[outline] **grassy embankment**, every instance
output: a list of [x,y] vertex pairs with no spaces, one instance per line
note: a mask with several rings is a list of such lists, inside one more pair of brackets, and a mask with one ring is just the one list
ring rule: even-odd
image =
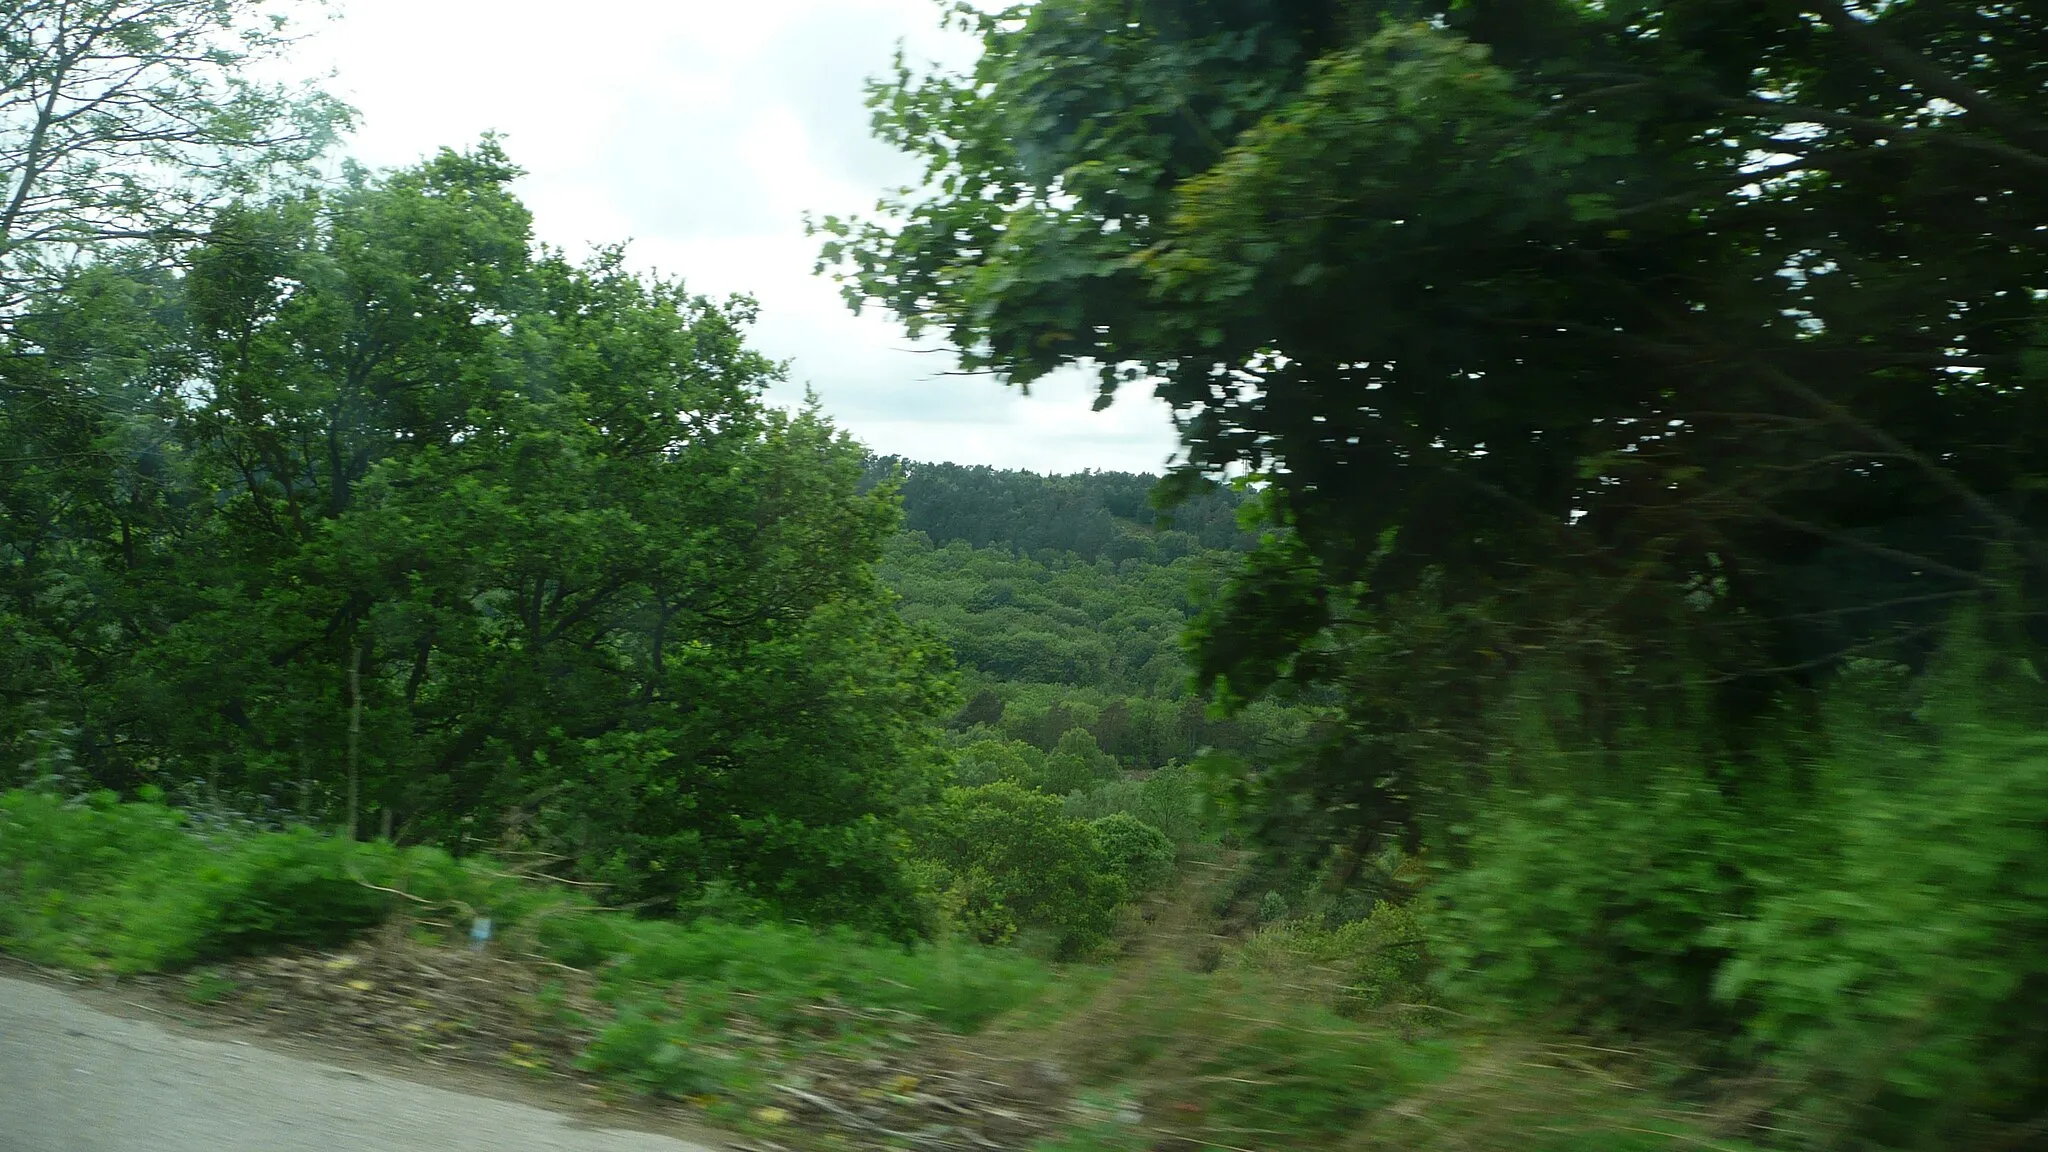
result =
[[[334,948],[374,928],[401,922],[413,943],[458,950],[475,915],[494,918],[496,951],[577,976],[589,990],[594,1019],[558,1010],[554,1020],[579,1032],[577,1068],[636,1094],[687,1100],[724,1122],[777,1130],[783,1142],[884,1146],[898,1137],[825,1100],[816,1125],[802,1123],[804,1070],[817,1058],[878,1064],[909,1046],[945,1046],[948,1058],[1042,1068],[1056,1086],[1000,1145],[1072,1152],[1147,1148],[1624,1150],[1722,1146],[1666,1095],[1645,1088],[1644,1063],[1566,1043],[1459,1025],[1444,1010],[1358,999],[1356,972],[1321,962],[1313,942],[1273,933],[1221,954],[1210,931],[1228,869],[1199,861],[1175,895],[1131,916],[1122,956],[1110,964],[1054,966],[1017,950],[949,942],[909,947],[788,924],[630,919],[563,887],[429,850],[350,842],[313,832],[198,826],[162,805],[17,793],[0,795],[0,950],[39,965],[119,975],[184,972],[195,1002],[223,994],[215,966],[257,953]],[[909,1099],[916,1077],[902,1074],[894,1093]],[[845,1113],[848,1131],[832,1131],[833,1112]]]

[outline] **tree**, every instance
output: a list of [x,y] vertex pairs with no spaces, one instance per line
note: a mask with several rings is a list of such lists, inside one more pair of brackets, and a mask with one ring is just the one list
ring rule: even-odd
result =
[[938,879],[958,926],[988,943],[1009,939],[1021,930],[1040,930],[1050,936],[1054,952],[1064,957],[1085,953],[1105,943],[1113,926],[1116,906],[1131,894],[1120,868],[1126,861],[1112,855],[1092,824],[1065,816],[1059,799],[1004,781],[972,787],[946,789],[939,801],[912,817],[920,851],[939,867]]
[[377,178],[358,171],[335,188],[228,205],[171,278],[144,261],[96,263],[65,279],[19,328],[42,351],[27,362],[54,387],[97,397],[74,436],[96,450],[50,462],[39,475],[51,496],[7,522],[9,639],[0,651],[0,701],[73,732],[79,766],[104,787],[197,786],[237,803],[332,818],[358,790],[367,828],[458,848],[477,839],[543,850],[633,901],[672,901],[718,879],[788,911],[907,932],[918,920],[892,818],[937,789],[930,736],[953,703],[939,649],[897,618],[873,568],[898,519],[891,490],[860,491],[864,452],[811,409],[786,414],[760,398],[780,369],[744,343],[752,302],[711,300],[628,271],[616,250],[579,263],[533,245],[527,211],[506,188],[518,169],[491,142]]
[[1069,794],[1115,777],[1117,772],[1116,760],[1101,750],[1092,734],[1084,728],[1076,727],[1063,732],[1047,759],[1044,790],[1057,795]]
[[[243,69],[273,57],[289,42],[281,4],[266,0],[20,0],[0,8],[0,587],[0,677],[38,690],[0,699],[10,721],[55,734],[71,721],[47,706],[47,692],[78,675],[100,675],[115,657],[98,644],[77,645],[73,628],[107,627],[73,562],[114,535],[124,567],[147,570],[149,529],[171,525],[188,514],[171,497],[182,456],[151,409],[162,404],[175,357],[154,354],[163,329],[152,309],[171,306],[165,261],[206,228],[206,208],[294,174],[347,118],[344,107],[317,93],[252,82]],[[97,668],[83,673],[70,657],[82,654]]]
[[312,158],[347,117],[344,107],[318,93],[253,82],[245,72],[288,47],[287,5],[277,0],[18,0],[0,11],[0,315],[18,309],[27,286],[45,281],[81,252],[110,242],[191,238],[210,208]]
[[[1412,825],[1441,766],[1423,752],[1508,674],[1547,660],[1586,694],[1577,719],[1596,738],[1626,699],[1701,710],[1738,743],[1743,721],[1856,651],[1920,660],[1947,609],[1984,592],[1989,541],[2018,547],[2031,588],[2042,588],[2043,358],[2048,103],[2039,80],[2040,12],[1941,2],[1860,6],[1691,0],[1613,4],[1142,0],[1122,7],[1057,0],[967,20],[985,48],[970,76],[898,74],[872,92],[879,134],[926,163],[928,181],[866,221],[825,220],[825,255],[854,303],[879,302],[914,327],[940,330],[977,367],[1026,383],[1064,364],[1093,364],[1104,393],[1147,381],[1179,411],[1188,474],[1259,473],[1273,531],[1199,636],[1200,677],[1228,701],[1282,687],[1342,704],[1305,786],[1322,809],[1373,830]],[[1483,738],[1453,761],[1478,773]],[[1448,702],[1420,690],[1439,681],[1462,686]]]

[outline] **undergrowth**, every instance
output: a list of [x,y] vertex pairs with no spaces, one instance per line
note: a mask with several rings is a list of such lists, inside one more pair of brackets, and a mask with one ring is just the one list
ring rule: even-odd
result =
[[[110,792],[68,799],[45,792],[0,793],[0,950],[38,964],[121,975],[183,971],[240,956],[290,949],[333,947],[401,912],[451,944],[480,916],[492,919],[501,947],[596,974],[596,997],[614,1010],[582,1058],[583,1068],[650,1094],[749,1100],[778,1054],[809,1045],[874,1045],[923,1028],[968,1033],[1040,996],[1053,983],[1053,969],[1020,951],[953,942],[909,946],[853,933],[771,921],[736,923],[706,913],[687,920],[646,920],[599,906],[578,892],[504,871],[486,859],[455,860],[439,850],[357,842],[312,831],[195,827],[181,812],[154,801],[121,803]],[[195,1003],[227,994],[202,971],[188,980]]]
[[241,954],[331,946],[399,913],[452,945],[478,915],[494,919],[499,948],[590,972],[596,999],[610,1010],[579,1059],[581,1069],[637,1092],[691,1101],[727,1122],[746,1123],[808,1052],[857,1055],[924,1043],[936,1032],[973,1033],[1004,1017],[1007,1042],[1065,1060],[1089,1090],[1115,1106],[1082,1110],[1046,1152],[1203,1146],[1249,1149],[1451,1149],[1624,1152],[1690,1145],[1713,1147],[1681,1115],[1605,1071],[1577,1069],[1539,1046],[1458,1033],[1392,1010],[1417,992],[1412,920],[1386,906],[1364,921],[1315,930],[1298,923],[1270,926],[1219,971],[1203,974],[1176,963],[1139,963],[1113,975],[1099,968],[1057,969],[1023,951],[953,941],[911,946],[775,921],[738,922],[712,907],[687,920],[645,920],[487,861],[293,831],[195,827],[162,803],[17,792],[0,795],[0,949],[39,963],[113,973],[186,971],[185,993],[196,1004],[234,995],[234,984],[200,967]]
[[306,828],[283,831],[194,827],[182,812],[152,801],[123,803],[107,792],[71,799],[34,791],[0,793],[0,949],[38,964],[124,974],[178,970],[244,955],[290,948],[335,946],[384,921],[400,903],[449,914],[487,914],[512,924],[566,898],[545,886],[426,848],[399,849],[385,843],[353,843]]
[[1277,980],[1263,965],[1236,963],[1210,975],[1170,968],[1149,971],[1125,995],[1094,1004],[1078,1059],[1083,1078],[1110,1099],[1036,1152],[1118,1152],[1157,1148],[1340,1149],[1362,1152],[1634,1152],[1686,1148],[1737,1152],[1748,1145],[1717,1140],[1687,1110],[1650,1088],[1647,1064],[1502,1032],[1470,1030],[1446,1018],[1424,1025],[1412,1017],[1362,1014],[1324,989]]

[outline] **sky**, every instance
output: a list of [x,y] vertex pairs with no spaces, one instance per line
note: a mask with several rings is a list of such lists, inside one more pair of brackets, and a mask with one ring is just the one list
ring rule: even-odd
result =
[[361,112],[348,153],[372,166],[396,166],[496,131],[526,175],[515,188],[532,210],[539,239],[574,252],[625,241],[632,264],[683,278],[693,292],[754,295],[762,309],[753,344],[789,365],[790,384],[770,398],[796,404],[810,387],[836,422],[879,453],[1061,473],[1086,469],[1159,471],[1175,447],[1167,409],[1151,397],[1126,392],[1106,412],[1092,413],[1093,379],[1074,374],[1040,381],[1029,398],[988,378],[941,375],[957,366],[942,347],[915,345],[893,319],[872,308],[855,318],[830,280],[812,274],[817,243],[803,233],[803,214],[864,213],[884,190],[916,180],[916,168],[868,134],[862,82],[886,70],[900,41],[915,61],[969,62],[972,42],[939,29],[939,6],[929,0],[335,0],[335,18],[314,26],[291,62]]

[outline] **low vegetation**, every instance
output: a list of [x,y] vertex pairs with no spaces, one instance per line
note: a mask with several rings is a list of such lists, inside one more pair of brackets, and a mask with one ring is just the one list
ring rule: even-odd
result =
[[[413,942],[461,955],[478,916],[493,920],[492,951],[582,973],[593,1015],[565,1007],[557,980],[544,980],[532,1018],[540,1028],[582,1037],[572,1056],[581,1072],[634,1093],[690,1103],[731,1124],[776,1130],[789,1139],[786,1083],[816,1064],[874,1052],[896,1067],[907,1046],[959,1035],[990,1059],[1058,1060],[1078,1079],[1075,1095],[1045,1102],[1043,1149],[1139,1149],[1165,1137],[1264,1147],[1423,1147],[1401,1108],[1424,1094],[1460,1092],[1490,1048],[1411,1010],[1425,980],[1413,931],[1413,918],[1383,903],[1368,920],[1321,932],[1292,921],[1261,929],[1216,972],[1201,971],[1207,920],[1192,890],[1150,902],[1147,911],[1178,927],[1094,926],[1136,952],[1115,967],[1053,965],[1017,947],[975,943],[987,921],[963,911],[935,942],[907,946],[848,930],[775,922],[736,894],[715,892],[677,916],[651,920],[608,909],[576,890],[488,859],[216,819],[204,822],[154,801],[17,790],[0,797],[0,949],[41,964],[130,975],[185,971],[185,999],[201,1007],[231,1002],[241,992],[226,961],[283,950],[337,950],[381,925],[405,925]],[[1175,850],[1159,832],[1121,812],[1085,822],[1062,816],[1060,801],[1005,784],[977,802],[997,814],[979,837],[1034,848],[1047,827],[1108,829],[1084,854],[1110,860],[1094,882],[1140,892],[1170,878]],[[1665,1148],[1661,1139],[1571,1145],[1566,1138],[1610,1138],[1614,1117],[1646,1106],[1595,1086],[1615,1074],[1561,1066],[1546,1071],[1574,1103],[1549,1119],[1561,1147]],[[1672,1140],[1699,1140],[1699,1128],[1650,1106],[1643,1122],[1667,1125]],[[511,1067],[541,1067],[531,1045],[512,1043],[500,1056]],[[325,966],[338,981],[365,973],[350,953]],[[1032,905],[1015,898],[984,905],[981,915]],[[1511,1147],[1503,1133],[1467,1147]]]

